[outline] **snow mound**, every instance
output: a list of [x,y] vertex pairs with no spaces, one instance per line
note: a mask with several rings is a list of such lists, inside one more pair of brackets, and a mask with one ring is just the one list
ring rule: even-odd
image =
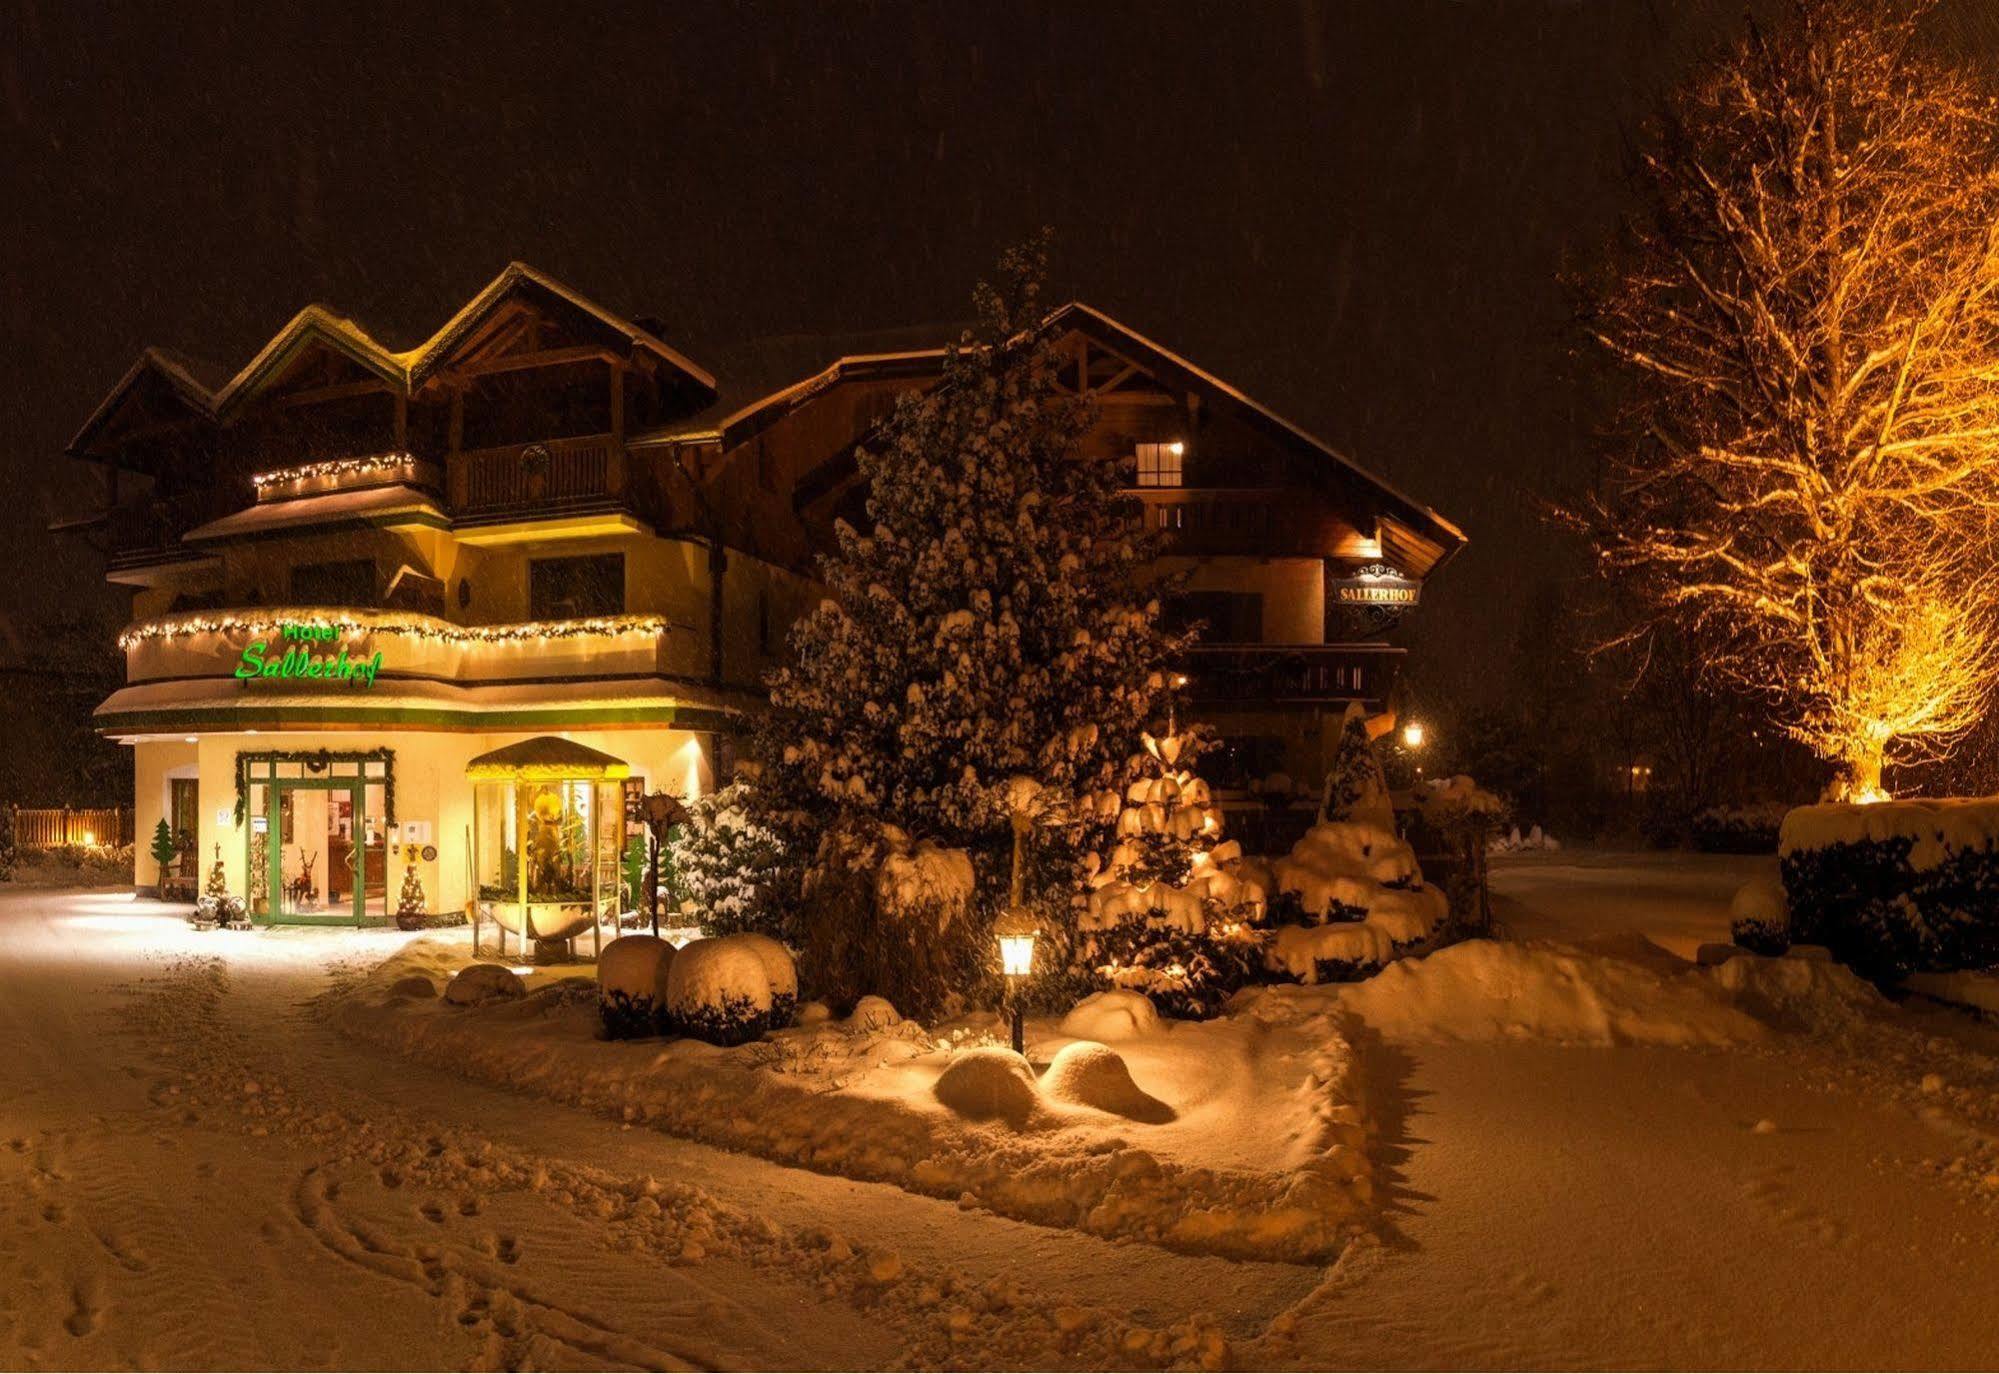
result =
[[1758,878],[1745,883],[1734,894],[1730,907],[1730,930],[1734,943],[1763,954],[1779,954],[1790,941],[1790,928],[1786,896],[1780,884],[1772,880]]
[[1840,1029],[1887,1011],[1890,1005],[1873,986],[1840,965],[1822,958],[1804,957],[1767,958],[1745,953],[1707,971],[1717,985],[1757,1018],[1776,1025],[1819,1031]]
[[1104,1044],[1080,1040],[1057,1051],[1039,1087],[1043,1096],[1056,1101],[1091,1108],[1141,1122],[1162,1123],[1175,1119],[1176,1114],[1170,1106],[1142,1090],[1133,1079],[1124,1058]]
[[1422,958],[1392,964],[1371,980],[1341,989],[1341,1004],[1387,1038],[1410,1040],[1495,1040],[1536,1037],[1590,1044],[1720,1045],[1765,1039],[1767,1029],[1748,1012],[1716,994],[1700,972],[1670,973],[1631,962],[1552,946],[1469,940]]
[[1156,1033],[1160,1028],[1160,1017],[1152,1001],[1141,993],[1127,989],[1113,989],[1090,995],[1078,1003],[1061,1021],[1058,1028],[1061,1034],[1081,1040],[1103,1042],[1135,1038]]
[[427,975],[414,973],[397,979],[388,987],[386,995],[391,998],[404,999],[430,999],[438,996],[438,984]]
[[456,1006],[478,1006],[495,1001],[520,999],[526,995],[526,987],[522,979],[509,968],[498,964],[479,963],[467,966],[454,975],[444,993],[444,1001]]
[[857,1001],[848,1021],[848,1029],[856,1033],[874,1033],[886,1030],[902,1022],[903,1018],[893,1005],[886,999],[875,995],[865,995]]
[[1037,1101],[1035,1077],[1030,1063],[1021,1055],[999,1046],[977,1046],[956,1054],[937,1079],[933,1090],[938,1101],[957,1114],[976,1120],[1003,1119],[1016,1126],[1023,1125],[1032,1114]]

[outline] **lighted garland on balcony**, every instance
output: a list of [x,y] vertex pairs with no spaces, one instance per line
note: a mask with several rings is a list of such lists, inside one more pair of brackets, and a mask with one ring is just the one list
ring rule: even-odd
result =
[[120,650],[129,650],[144,642],[203,634],[273,633],[287,626],[326,627],[346,633],[398,634],[443,643],[493,644],[546,641],[596,635],[661,634],[672,628],[672,621],[658,615],[626,615],[474,626],[461,626],[429,616],[373,615],[335,608],[305,607],[242,613],[189,613],[141,622],[125,629],[117,640]]
[[355,763],[360,770],[355,779],[366,786],[378,780],[366,776],[366,765],[375,761],[385,765],[382,778],[385,826],[394,826],[396,820],[394,768],[394,750],[385,746],[366,751],[294,750],[238,751],[235,762],[235,823],[240,826],[246,822],[250,783],[248,772],[251,762],[267,762],[275,765],[285,763],[299,763],[310,773],[325,776],[334,762]]
[[253,475],[250,482],[259,493],[267,487],[325,478],[359,475],[399,468],[416,460],[410,452],[395,452],[349,458],[325,460]]

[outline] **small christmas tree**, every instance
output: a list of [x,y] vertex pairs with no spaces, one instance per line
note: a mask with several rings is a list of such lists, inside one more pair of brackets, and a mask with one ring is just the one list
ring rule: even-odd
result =
[[406,865],[405,874],[400,888],[396,916],[398,927],[407,930],[421,929],[427,917],[427,896],[417,870],[415,859],[411,858]]
[[1143,735],[1145,774],[1129,786],[1110,858],[1095,876],[1084,921],[1083,958],[1100,985],[1140,990],[1168,1015],[1201,1019],[1217,1014],[1230,995],[1259,976],[1263,965],[1265,906],[1262,888],[1237,876],[1240,846],[1223,838],[1222,817],[1205,782],[1187,766],[1201,747],[1199,733],[1174,731],[1161,736]]
[[1394,833],[1394,816],[1383,769],[1368,732],[1366,712],[1359,702],[1350,703],[1343,717],[1333,762],[1326,779],[1321,811],[1321,821],[1348,821],[1370,825]]
[[168,820],[162,817],[157,824],[149,846],[149,853],[155,860],[159,868],[159,892],[162,898],[166,897],[168,883],[167,870],[177,854],[177,846]]
[[225,865],[221,855],[221,847],[218,842],[215,846],[215,857],[204,886],[204,895],[219,902],[230,897]]

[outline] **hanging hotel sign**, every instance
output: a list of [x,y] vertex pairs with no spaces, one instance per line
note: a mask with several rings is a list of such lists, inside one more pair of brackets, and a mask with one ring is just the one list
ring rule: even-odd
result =
[[252,640],[243,650],[233,676],[238,679],[306,679],[344,683],[357,688],[372,688],[383,664],[383,654],[379,651],[368,657],[351,656],[343,644],[336,653],[330,649],[341,633],[334,625],[280,624],[276,646],[268,639]]
[[1336,602],[1341,605],[1357,607],[1411,607],[1419,603],[1421,583],[1384,564],[1370,564],[1357,569],[1348,577],[1329,579],[1329,586]]

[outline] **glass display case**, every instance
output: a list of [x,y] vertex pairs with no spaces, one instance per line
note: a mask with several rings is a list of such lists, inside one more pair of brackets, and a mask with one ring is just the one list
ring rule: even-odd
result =
[[486,923],[491,922],[499,953],[507,953],[507,935],[515,937],[517,951],[538,962],[564,962],[573,958],[573,941],[589,932],[592,958],[602,947],[604,926],[616,928],[619,906],[619,864],[623,843],[623,780],[630,770],[622,760],[567,740],[542,736],[474,758],[466,770],[474,788],[473,854],[476,891],[474,951],[481,954]]

